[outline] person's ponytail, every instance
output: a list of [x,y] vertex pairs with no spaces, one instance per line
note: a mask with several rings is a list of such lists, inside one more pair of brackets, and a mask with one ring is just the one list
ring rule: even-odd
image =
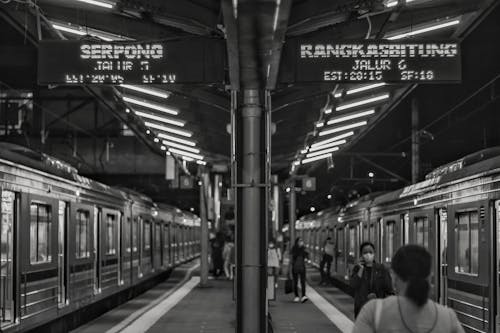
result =
[[430,285],[427,279],[421,278],[413,277],[408,280],[408,284],[406,292],[406,296],[411,300],[419,307],[425,305],[429,297]]

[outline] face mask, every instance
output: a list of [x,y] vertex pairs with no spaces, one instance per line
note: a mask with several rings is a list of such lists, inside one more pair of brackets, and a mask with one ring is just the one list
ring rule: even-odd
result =
[[269,244],[269,248],[274,248],[274,244]]
[[366,262],[370,262],[370,263],[374,261],[374,254],[372,253],[366,253],[362,255],[364,256],[363,257]]

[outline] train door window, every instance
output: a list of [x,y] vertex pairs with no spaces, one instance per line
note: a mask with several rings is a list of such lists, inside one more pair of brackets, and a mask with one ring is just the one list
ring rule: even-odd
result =
[[88,258],[90,257],[90,212],[88,211],[79,209],[76,212],[75,231],[76,229],[75,248],[75,256],[77,259]]
[[479,249],[479,222],[477,209],[473,211],[457,212],[455,218],[455,232],[456,254],[455,252],[456,261],[455,272],[465,274],[478,275]]
[[391,220],[386,221],[385,232],[385,241],[384,239],[385,247],[385,260],[383,260],[387,263],[390,263],[394,254],[395,231],[395,221]]
[[106,231],[105,254],[108,255],[115,255],[117,251],[116,237],[117,231],[117,216],[114,214],[106,214],[106,222],[105,220]]
[[66,241],[67,224],[68,210],[68,204],[63,201],[59,201],[58,220],[58,287],[58,301],[59,307],[65,306],[67,303],[67,291],[66,289],[67,283],[66,246],[67,246]]
[[338,228],[337,231],[337,250],[339,266],[337,268],[338,271],[341,267],[340,266],[343,265],[344,259],[345,248],[344,239],[344,228]]
[[429,222],[427,217],[425,216],[421,216],[419,217],[415,217],[414,220],[414,231],[415,229],[413,243],[416,244],[420,245],[426,248],[428,248],[429,232]]
[[144,249],[148,251],[151,249],[151,222],[147,221],[145,221],[144,224],[144,240],[143,238],[144,245]]
[[0,307],[0,327],[14,323],[15,311],[14,272],[15,268],[14,257],[14,232],[16,225],[16,196],[14,192],[1,190],[0,221]]
[[440,275],[439,286],[439,297],[440,303],[446,305],[447,295],[447,251],[448,215],[446,208],[441,208],[438,210],[439,226],[439,244],[440,262],[437,262]]
[[127,254],[131,252],[131,241],[130,237],[131,221],[130,217],[127,216],[125,219],[125,225],[122,231],[123,239],[123,247],[125,250],[125,251]]
[[30,207],[30,264],[37,264],[48,263],[52,261],[51,248],[51,224],[52,226],[51,206],[45,203],[31,202]]
[[404,235],[403,242],[404,244],[408,244],[410,240],[410,228],[409,219],[409,215],[408,213],[404,213],[403,216],[402,220],[403,220]]
[[132,234],[132,250],[133,252],[137,252],[138,250],[138,241],[139,223],[139,217],[133,219]]
[[94,206],[94,225],[93,229],[94,233],[94,240],[93,244],[95,256],[94,259],[94,293],[101,293],[101,237],[102,231],[101,233],[102,217],[102,209]]
[[356,260],[357,256],[357,238],[356,227],[350,227],[349,230],[349,248],[348,253],[349,259],[352,263]]
[[369,241],[370,237],[369,230],[367,223],[364,223],[363,226],[363,241]]

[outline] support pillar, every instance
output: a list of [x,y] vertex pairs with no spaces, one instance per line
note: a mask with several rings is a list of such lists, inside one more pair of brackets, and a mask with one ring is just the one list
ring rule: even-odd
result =
[[289,204],[289,229],[290,239],[288,249],[290,253],[292,247],[293,247],[296,237],[295,223],[296,221],[296,198],[295,185],[293,184],[289,193],[290,197]]
[[247,333],[266,332],[267,323],[266,310],[267,306],[266,293],[267,278],[266,273],[266,213],[267,215],[265,176],[265,144],[266,132],[265,119],[259,91],[255,89],[247,89],[242,92],[242,107],[236,115],[236,184],[234,184],[238,190],[236,198],[237,202],[237,284],[237,333]]
[[412,125],[411,126],[412,133],[411,137],[412,159],[412,183],[414,184],[419,181],[420,173],[420,147],[419,124],[419,115],[418,102],[416,97],[413,97],[411,103]]
[[208,274],[209,270],[208,257],[208,230],[207,207],[207,195],[208,173],[201,173],[200,199],[200,215],[201,219],[200,236],[201,246],[200,269],[200,285],[205,288],[208,284]]

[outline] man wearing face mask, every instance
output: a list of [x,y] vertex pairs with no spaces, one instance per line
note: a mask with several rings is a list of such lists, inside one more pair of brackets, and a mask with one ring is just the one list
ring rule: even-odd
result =
[[350,281],[351,286],[354,290],[354,313],[356,317],[365,303],[374,298],[385,298],[386,296],[394,294],[391,277],[387,268],[382,264],[375,262],[375,246],[370,242],[365,242],[361,244],[360,249],[361,257],[358,263],[352,270]]

